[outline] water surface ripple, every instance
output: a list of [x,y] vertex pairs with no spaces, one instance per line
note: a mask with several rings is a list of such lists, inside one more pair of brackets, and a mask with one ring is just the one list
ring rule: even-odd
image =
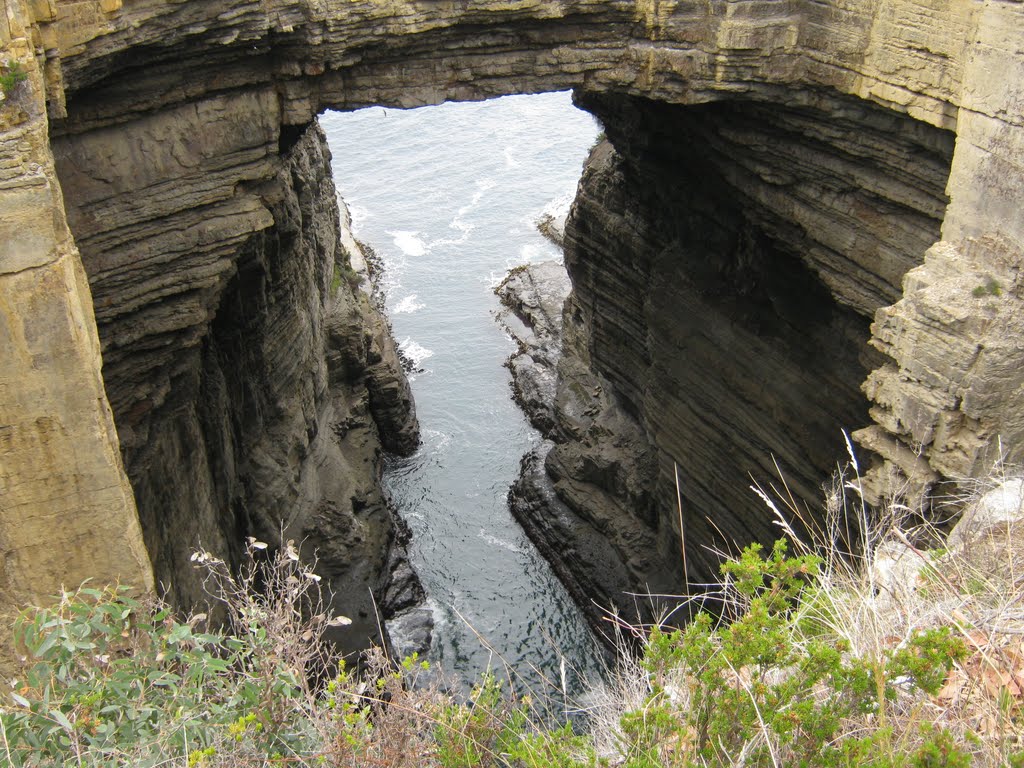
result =
[[540,440],[510,397],[509,375],[503,364],[515,347],[493,318],[499,306],[492,290],[512,266],[561,256],[535,229],[535,222],[547,208],[569,206],[586,154],[598,130],[591,116],[574,108],[567,93],[514,97],[404,111],[376,108],[322,116],[331,149],[335,181],[352,214],[355,234],[382,257],[387,308],[399,346],[417,364],[412,383],[424,444],[413,457],[388,461],[383,483],[413,533],[411,556],[424,584],[436,621],[431,656],[447,672],[470,682],[489,666],[500,671],[507,661],[533,687],[542,675],[559,682],[564,661],[570,688],[579,688],[573,669],[596,675],[597,649],[581,615],[549,567],[510,515],[506,497],[522,456]]

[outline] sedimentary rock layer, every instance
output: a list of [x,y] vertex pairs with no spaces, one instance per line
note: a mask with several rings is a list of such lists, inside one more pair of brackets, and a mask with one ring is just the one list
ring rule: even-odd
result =
[[[583,344],[566,346],[585,366],[566,359],[559,391],[563,438],[546,460],[560,496],[575,510],[609,503],[619,508],[608,519],[632,518],[651,527],[666,573],[681,569],[679,520],[683,521],[690,581],[709,582],[717,576],[717,550],[728,551],[751,540],[770,540],[780,532],[771,513],[748,488],[751,481],[767,486],[782,471],[795,497],[813,511],[821,500],[820,486],[845,454],[842,433],[868,422],[860,384],[874,363],[867,344],[869,316],[898,293],[899,279],[939,234],[951,137],[946,133],[865,105],[836,100],[828,111],[739,100],[692,107],[670,107],[643,100],[602,97],[583,100],[603,121],[610,141],[592,152],[567,231],[567,261],[575,288],[569,309]],[[603,497],[591,499],[574,484],[599,454],[607,463],[609,438],[579,418],[588,411],[574,368],[599,375],[614,394],[605,407],[620,409],[651,448],[648,456],[629,458],[633,486],[606,484]]]
[[91,575],[99,583],[123,582],[144,590],[152,588],[153,576],[135,509],[132,491],[122,465],[113,419],[100,374],[100,351],[89,285],[64,214],[64,207],[48,142],[42,73],[31,53],[30,18],[24,7],[12,7],[0,27],[0,40],[7,56],[23,61],[27,77],[0,104],[0,423],[0,648],[0,671],[7,672],[11,611],[27,602],[42,602]]
[[[385,613],[410,604],[419,588],[411,574],[386,597],[390,573],[404,557],[398,528],[385,507],[377,481],[381,444],[404,452],[416,447],[417,435],[410,395],[384,320],[353,281],[349,256],[340,245],[337,200],[324,136],[316,124],[292,132],[289,146],[279,146],[272,102],[263,94],[220,99],[101,131],[65,136],[55,144],[65,192],[80,201],[71,220],[79,235],[86,270],[94,277],[109,393],[156,576],[177,604],[194,605],[203,601],[202,574],[188,567],[192,551],[199,545],[237,562],[246,536],[301,542],[306,556],[315,559],[328,591],[340,596],[333,608],[357,620],[356,628],[342,634],[354,647],[379,633],[371,601],[375,595]],[[211,141],[161,144],[153,138],[188,127],[197,131],[205,113],[248,124],[245,132],[219,131],[216,118],[202,127],[235,143],[211,150]],[[222,186],[217,170],[225,165],[235,173],[248,166],[254,176],[275,170],[259,189],[217,200],[205,192]],[[146,217],[177,224],[178,230],[137,226]],[[163,154],[141,153],[134,163],[133,146],[160,146]],[[103,179],[87,169],[108,168]],[[101,162],[120,152],[120,161]]]
[[952,135],[866,104],[818,93],[807,105],[778,105],[740,99],[686,108],[632,98],[591,95],[580,100],[604,122],[608,140],[592,150],[567,229],[566,260],[575,286],[564,317],[566,333],[551,435],[557,444],[542,453],[555,493],[546,490],[535,459],[527,464],[513,501],[528,530],[547,542],[603,537],[614,553],[591,563],[566,544],[581,592],[597,583],[602,597],[619,593],[619,611],[635,615],[635,599],[621,594],[622,572],[635,589],[681,593],[684,556],[691,584],[715,581],[720,555],[754,540],[769,542],[780,533],[779,522],[748,485],[789,487],[777,504],[794,500],[808,522],[821,524],[821,486],[847,455],[842,432],[869,421],[859,384],[879,360],[867,344],[869,316],[898,294],[901,277],[939,235]]

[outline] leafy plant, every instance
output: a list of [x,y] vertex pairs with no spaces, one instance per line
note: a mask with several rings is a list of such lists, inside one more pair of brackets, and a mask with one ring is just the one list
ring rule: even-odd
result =
[[18,618],[14,632],[24,661],[8,705],[0,707],[0,755],[14,768],[65,766],[187,766],[191,768],[250,765],[487,766],[583,768],[594,764],[593,749],[568,726],[548,732],[530,722],[527,698],[514,703],[494,676],[486,675],[465,704],[420,685],[419,678],[431,666],[415,653],[395,665],[381,649],[370,649],[356,671],[330,653],[320,639],[326,627],[347,624],[345,617],[328,618],[320,609],[317,574],[301,563],[294,542],[286,542],[272,558],[265,557],[266,543],[249,540],[249,564],[238,576],[210,552],[196,552],[192,562],[205,572],[209,592],[227,614],[229,630],[205,629],[205,613],[181,621],[159,601],[137,599],[127,587],[89,588],[61,594],[52,607],[35,609]]
[[[319,653],[313,633],[329,623],[321,616],[301,621],[301,611],[312,573],[287,555],[294,550],[290,543],[268,569],[252,566],[244,586],[228,573],[223,561],[201,552],[194,559],[210,569],[210,577],[221,581],[222,594],[237,601],[228,607],[240,632],[199,631],[207,618],[203,613],[181,622],[160,602],[136,600],[127,587],[85,588],[62,594],[52,608],[39,608],[17,619],[14,634],[25,664],[12,694],[13,706],[3,708],[0,715],[8,761],[12,766],[59,765],[87,754],[96,764],[130,755],[136,766],[155,764],[168,754],[186,756],[190,765],[201,764],[229,741],[235,751],[266,755],[288,755],[307,750],[318,740],[306,716],[315,698],[308,679]],[[290,589],[263,596],[248,589],[257,578],[267,578],[277,586],[290,581]]]
[[12,60],[7,62],[0,74],[0,90],[2,90],[5,98],[10,96],[15,90],[19,84],[27,80],[28,74],[19,61]]
[[[703,612],[683,630],[668,633],[656,628],[649,637],[644,663],[651,676],[651,693],[643,707],[626,713],[620,721],[627,767],[700,764],[727,765],[740,760],[749,765],[841,766],[868,756],[892,751],[883,732],[886,706],[902,692],[936,693],[955,663],[967,653],[962,640],[945,628],[920,632],[899,649],[873,660],[854,657],[846,640],[823,632],[808,637],[800,626],[799,606],[819,571],[821,558],[808,554],[789,557],[786,540],[779,540],[767,556],[756,543],[721,569],[733,593],[737,614],[730,622],[717,621]],[[846,722],[862,715],[874,715],[883,726],[870,740],[841,739]],[[944,754],[950,750],[940,731],[928,743]]]

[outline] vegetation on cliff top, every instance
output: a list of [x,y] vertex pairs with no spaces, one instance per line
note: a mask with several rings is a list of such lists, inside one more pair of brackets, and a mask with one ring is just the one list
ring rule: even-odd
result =
[[196,566],[205,569],[210,593],[228,614],[231,633],[204,629],[205,615],[178,618],[162,604],[134,599],[125,588],[83,589],[63,594],[54,606],[25,613],[15,627],[23,669],[0,713],[0,756],[11,766],[423,766],[627,766],[631,768],[670,766],[1023,766],[1024,638],[1024,552],[1019,519],[978,527],[945,550],[920,550],[909,543],[906,507],[891,505],[888,517],[868,527],[862,505],[846,505],[855,483],[837,484],[828,497],[827,521],[811,545],[800,543],[772,499],[786,500],[790,517],[801,513],[787,492],[761,495],[778,518],[784,535],[769,552],[753,545],[723,565],[723,582],[714,599],[725,602],[729,622],[703,612],[683,630],[650,629],[641,659],[623,658],[610,687],[595,692],[588,705],[589,730],[577,734],[567,719],[553,727],[540,704],[504,692],[496,677],[487,674],[464,703],[422,681],[427,665],[414,656],[397,664],[375,649],[358,675],[334,658],[323,641],[324,632],[347,621],[319,612],[317,577],[289,544],[269,558],[260,542],[250,541],[251,568],[234,578],[219,559],[197,552]]

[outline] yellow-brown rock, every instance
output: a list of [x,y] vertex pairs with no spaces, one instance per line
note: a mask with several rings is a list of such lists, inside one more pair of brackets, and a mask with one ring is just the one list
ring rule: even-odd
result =
[[0,637],[8,636],[11,610],[30,602],[44,601],[65,587],[72,589],[88,578],[101,583],[122,582],[143,591],[153,589],[151,567],[142,539],[131,487],[123,469],[114,422],[103,388],[100,352],[89,285],[67,223],[49,146],[41,76],[28,39],[27,16],[13,13],[3,41],[8,60],[20,60],[29,77],[9,93],[0,110],[3,165],[0,169],[0,302],[0,514],[0,600],[4,616]]

